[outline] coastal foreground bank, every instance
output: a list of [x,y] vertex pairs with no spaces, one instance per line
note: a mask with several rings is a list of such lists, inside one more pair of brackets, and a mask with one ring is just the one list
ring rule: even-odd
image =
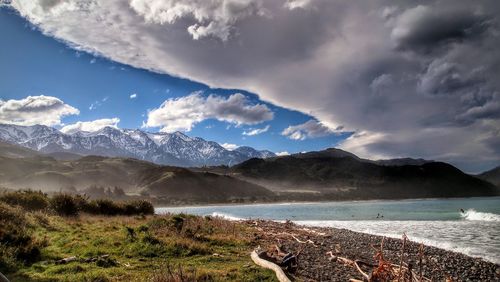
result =
[[0,198],[0,272],[11,281],[149,281],[155,282],[176,281],[276,281],[275,273],[254,263],[250,255],[256,251],[259,259],[264,259],[281,267],[288,279],[296,281],[347,281],[351,280],[394,281],[500,281],[500,265],[461,254],[411,242],[411,238],[393,239],[329,227],[306,227],[289,221],[253,220],[230,220],[214,215],[194,215],[183,213],[154,214],[153,206],[146,201],[114,202],[107,200],[91,200],[77,196],[62,194],[50,197],[40,192],[22,191],[2,194]]

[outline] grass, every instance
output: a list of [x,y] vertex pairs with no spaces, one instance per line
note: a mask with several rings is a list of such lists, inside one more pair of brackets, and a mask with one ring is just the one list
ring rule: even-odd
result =
[[[151,281],[155,282],[170,281],[275,281],[273,273],[253,265],[248,254],[253,248],[253,233],[247,226],[213,217],[202,217],[186,215],[112,216],[81,214],[77,216],[65,217],[37,212],[27,212],[25,215],[31,240],[44,243],[37,246],[40,252],[39,258],[34,262],[22,262],[9,273],[4,273],[12,281]],[[77,260],[64,264],[57,264],[58,260],[75,256]],[[18,208],[12,208],[9,212],[16,212]]]

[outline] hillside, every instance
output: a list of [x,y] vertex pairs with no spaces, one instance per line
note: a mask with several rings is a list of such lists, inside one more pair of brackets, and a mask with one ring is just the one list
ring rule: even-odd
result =
[[36,156],[40,154],[35,151],[27,148],[26,148],[14,145],[0,140],[0,155],[7,157],[15,158],[30,157]]
[[420,165],[395,165],[379,164],[361,159],[350,153],[335,149],[329,149],[323,151],[264,159],[253,159],[246,161],[231,168],[232,175],[264,186],[279,192],[316,192],[317,197],[325,199],[361,199],[402,198],[455,197],[500,195],[499,189],[490,183],[464,173],[451,165],[440,162],[426,162]]
[[75,160],[65,161],[57,160],[49,156],[37,155],[20,158],[9,157],[17,146],[4,146],[0,152],[0,186],[19,189],[27,188],[38,189],[45,191],[58,191],[70,187],[82,190],[92,185],[111,187],[120,187],[128,193],[137,195],[142,194],[166,202],[215,202],[269,200],[275,195],[265,188],[227,176],[204,172],[194,172],[184,168],[157,165],[152,163],[128,158],[113,158],[98,156],[88,156]]
[[500,187],[500,166],[498,166],[498,167],[482,173],[477,176],[482,179],[490,182],[494,184],[498,187]]

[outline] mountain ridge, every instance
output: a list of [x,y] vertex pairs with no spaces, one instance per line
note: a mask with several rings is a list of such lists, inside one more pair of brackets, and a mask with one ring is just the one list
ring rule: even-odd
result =
[[82,193],[93,195],[92,188],[107,187],[117,187],[123,190],[129,196],[139,196],[164,204],[251,202],[256,201],[272,201],[276,194],[263,187],[225,175],[221,175],[208,172],[197,172],[186,168],[161,165],[131,158],[106,157],[102,156],[84,156],[76,160],[58,160],[52,157],[6,144],[0,141],[0,188],[15,189],[32,189],[52,193],[57,192]]
[[260,151],[250,147],[244,146],[231,151],[226,149],[216,142],[212,141],[207,141],[199,137],[190,137],[180,132],[168,133],[155,133],[147,132],[137,129],[121,129],[110,127],[105,127],[94,132],[79,131],[69,134],[64,133],[54,128],[42,125],[24,126],[5,124],[0,124],[0,140],[47,154],[60,153],[69,153],[79,155],[99,155],[111,157],[130,157],[159,164],[187,167],[192,166],[206,166],[235,164],[254,157],[266,158],[276,156],[273,152],[265,150]]
[[230,174],[241,179],[263,186],[278,193],[289,192],[310,192],[319,193],[323,199],[343,200],[362,199],[452,197],[491,196],[500,196],[500,190],[491,183],[465,173],[453,166],[443,162],[427,161],[419,159],[396,159],[383,162],[362,159],[351,153],[336,149],[327,150],[263,159],[255,158],[245,161],[230,168]]
[[500,166],[498,166],[494,168],[484,172],[476,176],[482,179],[490,182],[494,184],[498,187],[500,188]]

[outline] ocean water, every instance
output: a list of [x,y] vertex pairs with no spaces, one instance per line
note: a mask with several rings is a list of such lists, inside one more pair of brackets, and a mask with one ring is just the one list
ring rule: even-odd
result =
[[300,224],[314,226],[343,228],[355,231],[397,238],[401,238],[402,234],[406,233],[410,240],[484,259],[495,263],[500,264],[500,197],[488,197],[486,198],[429,199],[413,200],[400,200],[354,201],[310,203],[284,203],[270,204],[203,206],[164,208],[157,208],[156,213],[187,213],[201,215],[221,216],[230,219],[246,219],[257,218],[281,221],[288,219]]

